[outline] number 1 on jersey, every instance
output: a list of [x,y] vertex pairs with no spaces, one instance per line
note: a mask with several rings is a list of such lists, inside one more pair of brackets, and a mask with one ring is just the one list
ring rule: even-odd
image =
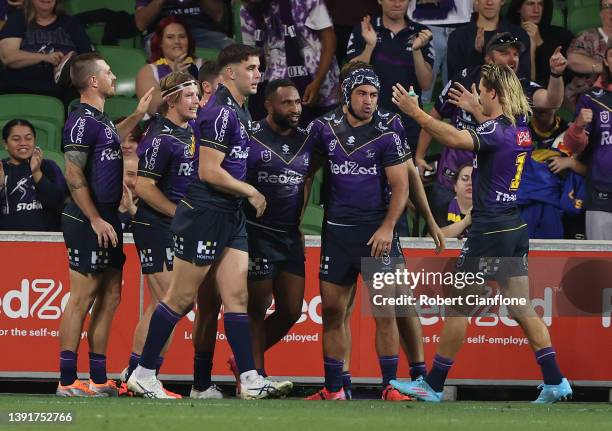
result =
[[510,185],[509,190],[514,191],[518,190],[520,183],[525,161],[526,161],[527,152],[522,152],[517,155],[515,163],[517,167],[516,173]]

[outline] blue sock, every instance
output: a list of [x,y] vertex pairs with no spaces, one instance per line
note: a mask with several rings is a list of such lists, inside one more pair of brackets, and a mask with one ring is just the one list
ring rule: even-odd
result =
[[261,369],[257,369],[258,374],[259,374],[264,377],[268,377],[267,372],[266,374],[265,368],[259,368]]
[[68,350],[60,351],[60,382],[62,386],[66,386],[70,385],[76,381],[77,377],[77,353]]
[[213,352],[196,352],[194,356],[194,389],[198,391],[203,391],[209,388],[212,384],[211,377],[213,362]]
[[538,350],[535,354],[537,362],[540,366],[543,377],[544,383],[548,385],[557,385],[561,383],[563,376],[558,366],[556,359],[556,354],[552,346]]
[[343,371],[342,374],[342,386],[345,392],[345,394],[347,399],[351,399],[352,397],[352,387],[351,376],[350,371]]
[[342,371],[344,364],[344,360],[338,360],[328,357],[324,357],[325,383],[325,387],[328,391],[333,392],[339,391],[342,387]]
[[235,358],[238,369],[241,374],[251,370],[255,370],[250,333],[249,316],[245,313],[224,313],[224,323],[225,333]]
[[102,354],[98,354],[90,352],[89,355],[90,373],[90,377],[93,382],[97,384],[106,384],[107,380],[106,367],[106,356]]
[[411,362],[409,363],[410,371],[410,376],[413,381],[417,379],[418,377],[422,377],[425,378],[427,374],[427,371],[425,362]]
[[138,363],[140,359],[140,355],[136,353],[132,352],[129,360],[126,378],[126,382],[128,380],[131,375],[138,365]]
[[164,361],[164,357],[163,356],[159,356],[156,363],[156,375],[158,375],[161,367],[162,367]]
[[380,356],[379,361],[382,377],[382,385],[385,389],[389,384],[390,380],[395,380],[397,376],[397,371],[399,360],[398,355],[392,355],[390,356]]
[[443,357],[437,354],[436,354],[433,361],[432,367],[429,373],[424,380],[428,383],[435,392],[442,392],[447,375],[454,362],[452,359]]
[[157,369],[157,362],[163,347],[169,338],[176,324],[183,317],[175,312],[161,301],[156,307],[150,321],[148,334],[146,340],[139,363],[143,367],[152,370]]

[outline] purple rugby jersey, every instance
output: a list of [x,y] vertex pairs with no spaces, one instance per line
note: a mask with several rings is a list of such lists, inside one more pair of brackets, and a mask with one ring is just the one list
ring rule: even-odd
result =
[[[186,193],[188,186],[197,178],[198,166],[198,154],[196,150],[195,139],[190,124],[185,128],[180,127],[158,113],[153,119],[138,147],[137,153],[139,158],[138,176],[150,178],[157,181],[157,186],[167,199],[177,205]],[[154,212],[160,217],[166,218],[142,201],[140,206]]]
[[385,172],[386,167],[406,162],[411,156],[410,150],[405,138],[401,137],[387,122],[391,116],[381,119],[378,111],[370,123],[356,128],[350,126],[342,109],[339,108],[313,121],[309,127],[309,140],[312,140],[313,149],[325,157],[327,161],[328,180],[325,207],[327,220],[335,223],[348,224],[376,225],[381,223],[387,212],[390,196],[390,189]]
[[576,113],[585,108],[593,110],[593,121],[586,126],[585,131],[588,135],[588,145],[585,151],[585,155],[588,162],[587,183],[588,196],[584,206],[589,210],[612,212],[612,114],[611,110],[612,102],[612,93],[601,88],[592,88],[580,98],[576,108]]
[[247,219],[266,226],[279,228],[296,227],[299,223],[303,205],[304,181],[309,170],[312,152],[312,142],[307,140],[308,135],[305,129],[297,128],[289,136],[281,136],[271,129],[266,120],[262,120],[253,124],[248,161],[247,181],[266,197],[267,204],[266,211],[259,219],[255,219],[255,215],[251,205],[245,208]]
[[[480,80],[480,74],[481,66],[478,66],[464,69],[456,76],[448,82],[435,102],[435,110],[444,118],[450,119],[450,124],[460,130],[466,129],[473,130],[478,127],[478,123],[471,114],[452,104],[448,94],[455,82],[459,83],[465,88],[471,91],[472,85],[478,87]],[[441,154],[437,172],[437,181],[450,190],[454,192],[454,178],[456,177],[458,168],[473,161],[474,156],[470,151],[460,150],[444,147]],[[539,84],[525,79],[519,79],[526,97],[532,103],[533,95],[537,90],[542,88]]]
[[518,119],[514,127],[507,118],[501,116],[497,118],[486,121],[474,130],[469,130],[473,140],[476,157],[474,162],[475,168],[472,175],[473,205],[472,216],[475,224],[479,221],[487,222],[493,218],[498,222],[502,222],[506,219],[514,221],[518,215],[517,194],[524,165],[529,159],[532,148],[532,139],[527,125],[523,119]]
[[[219,85],[218,89],[205,106],[199,112],[195,125],[199,146],[209,147],[224,153],[224,158],[220,166],[237,180],[246,181],[247,160],[249,153],[249,136],[251,124],[251,118],[249,112],[238,104],[225,86]],[[223,211],[233,211],[238,209],[242,202],[243,198],[220,191],[200,180],[192,183],[189,188],[185,199],[193,205],[204,208],[211,208]]]
[[64,127],[62,147],[62,152],[75,151],[87,153],[87,162],[84,172],[95,205],[113,206],[118,207],[123,193],[123,160],[120,146],[121,140],[114,124],[108,115],[85,103],[78,103],[69,115]]

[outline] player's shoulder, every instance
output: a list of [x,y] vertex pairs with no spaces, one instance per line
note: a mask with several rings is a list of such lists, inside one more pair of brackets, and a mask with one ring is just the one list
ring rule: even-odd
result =
[[475,130],[477,134],[482,134],[484,135],[493,133],[500,129],[503,124],[504,118],[505,117],[501,116],[496,118],[487,120],[484,122],[477,126],[476,130]]
[[316,128],[324,127],[331,123],[338,124],[342,121],[344,117],[344,113],[341,107],[339,107],[327,113],[322,115],[311,122],[306,129],[307,132],[310,133]]
[[610,92],[609,92],[602,88],[598,87],[591,87],[585,94],[587,97],[592,99],[599,100],[604,99],[605,97],[610,95]]
[[88,104],[84,103],[77,103],[68,115],[68,122],[72,122],[76,121],[80,119],[87,123],[106,122],[106,115],[102,112]]
[[256,137],[262,134],[266,128],[265,118],[264,120],[254,121],[252,122],[250,131],[252,137]]

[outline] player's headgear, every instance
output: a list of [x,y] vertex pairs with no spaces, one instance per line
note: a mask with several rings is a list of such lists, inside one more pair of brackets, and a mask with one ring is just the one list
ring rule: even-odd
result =
[[370,85],[375,87],[380,92],[380,81],[378,75],[373,70],[364,68],[352,71],[344,80],[342,83],[342,93],[344,101],[350,113],[355,115],[351,105],[351,94],[356,87],[363,85]]

